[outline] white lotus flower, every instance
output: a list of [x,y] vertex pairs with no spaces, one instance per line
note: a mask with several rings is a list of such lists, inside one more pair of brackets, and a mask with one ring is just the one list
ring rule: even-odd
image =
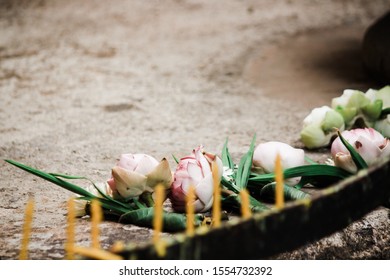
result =
[[[292,168],[292,167],[301,166],[305,164],[304,154],[304,150],[291,147],[290,145],[281,142],[271,141],[265,143],[259,144],[256,148],[254,152],[253,159],[253,165],[262,169],[266,173],[273,173],[275,169],[275,161],[278,153],[281,158],[281,162],[283,169]],[[285,180],[287,185],[294,186],[300,181],[300,177],[296,177]]]
[[382,119],[375,122],[374,125],[375,130],[376,130],[379,132],[385,137],[389,138],[390,136],[390,115],[387,115],[385,119]]
[[[390,148],[389,139],[385,138],[378,132],[372,128],[366,128],[364,129],[356,129],[342,132],[342,136],[351,144],[362,157],[366,162],[369,165],[373,164],[377,159],[388,156],[390,155]],[[352,172],[356,172],[357,168],[353,161],[351,156],[349,152],[338,137],[333,143],[331,148],[331,152],[335,165],[340,167],[348,171]]]
[[377,98],[377,91],[369,90],[365,95],[363,92],[356,90],[346,89],[340,97],[334,98],[332,100],[332,108],[339,112],[343,117],[347,128],[351,127],[355,124],[358,119],[362,120],[367,126],[372,126],[373,122],[378,119],[382,111],[383,103],[382,99]]
[[313,109],[309,115],[304,119],[303,124],[303,128],[301,132],[301,139],[307,148],[317,148],[327,146],[329,145],[331,140],[337,133],[335,129],[344,130],[344,120],[341,114],[340,114],[333,109],[328,106],[323,106],[318,108]]

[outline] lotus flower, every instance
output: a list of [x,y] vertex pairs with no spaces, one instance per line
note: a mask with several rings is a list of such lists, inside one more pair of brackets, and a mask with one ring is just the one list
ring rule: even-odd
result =
[[[351,144],[362,157],[366,162],[369,166],[373,163],[379,158],[385,157],[390,155],[390,148],[389,139],[385,138],[378,132],[372,128],[366,128],[364,129],[356,129],[342,132],[342,136]],[[353,161],[351,156],[348,150],[342,143],[338,136],[333,143],[331,148],[331,152],[335,165],[340,167],[350,172],[356,172],[357,168]]]
[[[269,142],[263,143],[257,146],[254,152],[253,159],[253,165],[258,168],[260,168],[266,173],[273,173],[275,168],[275,163],[277,154],[279,154],[281,158],[282,166],[285,169],[304,165],[304,152],[302,149],[298,149],[294,148],[287,144],[280,142],[273,141]],[[300,177],[286,179],[286,184],[293,186],[297,184],[300,180]]]
[[386,118],[379,120],[374,123],[374,128],[379,132],[385,137],[389,138],[390,136],[390,115],[387,115]]
[[347,128],[351,127],[355,124],[358,119],[362,120],[366,126],[372,126],[373,122],[378,119],[381,113],[383,105],[383,100],[376,97],[376,91],[370,89],[365,95],[362,91],[348,89],[343,92],[342,96],[332,99],[332,108],[339,112],[343,117]]
[[[81,199],[75,199],[75,216],[78,217],[82,217],[86,215],[86,206],[88,202],[87,200]],[[111,191],[110,186],[106,183],[100,183],[95,185],[98,187],[101,192],[107,195],[109,195]],[[85,190],[94,195],[98,197],[102,197],[102,196],[96,188],[92,185],[85,187]]]
[[218,167],[218,175],[220,180],[223,170],[222,161],[215,155],[207,153],[203,151],[203,146],[199,146],[198,148],[194,149],[191,155],[181,158],[174,175],[174,182],[172,183],[170,197],[174,210],[180,212],[184,212],[186,207],[186,198],[190,186],[195,187],[195,195],[194,208],[196,212],[204,212],[210,209],[213,203],[213,189],[212,162],[216,163]]
[[162,183],[168,190],[172,182],[172,174],[168,162],[165,158],[159,162],[154,158],[145,154],[122,154],[117,165],[112,170],[112,178],[107,181],[111,189],[112,195],[115,198],[122,198],[126,200],[133,197],[137,197],[145,192],[154,192],[154,188],[158,183]]
[[313,109],[309,115],[304,119],[303,124],[303,128],[301,132],[301,139],[307,148],[317,148],[327,146],[329,145],[331,140],[336,134],[335,128],[338,128],[340,130],[344,130],[344,120],[341,114],[340,114],[331,108],[327,106],[317,108]]

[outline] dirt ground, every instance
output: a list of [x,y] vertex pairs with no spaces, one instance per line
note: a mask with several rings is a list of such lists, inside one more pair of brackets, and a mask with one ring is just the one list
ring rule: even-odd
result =
[[[366,89],[378,86],[367,78],[361,66],[359,51],[364,30],[390,7],[390,1],[304,1],[91,1],[0,1],[0,158],[16,160],[47,171],[87,176],[97,182],[105,181],[110,175],[110,170],[121,153],[147,153],[159,158],[168,157],[173,171],[175,167],[170,155],[183,156],[202,143],[208,151],[220,154],[225,137],[229,137],[231,153],[236,160],[245,152],[254,133],[258,142],[276,140],[299,146],[299,133],[303,118],[316,106],[330,104],[331,98],[340,95],[345,88]],[[30,196],[35,197],[36,205],[30,254],[31,259],[62,259],[64,255],[66,201],[71,194],[67,191],[0,161],[0,259],[18,258],[25,203]],[[303,259],[390,258],[389,209],[380,208],[342,231],[305,247],[274,257]],[[105,221],[101,226],[103,247],[108,248],[116,239],[128,242],[144,242],[150,240],[150,230]],[[89,245],[89,220],[85,218],[77,221],[78,244]],[[328,156],[326,149],[308,153],[322,163]]]

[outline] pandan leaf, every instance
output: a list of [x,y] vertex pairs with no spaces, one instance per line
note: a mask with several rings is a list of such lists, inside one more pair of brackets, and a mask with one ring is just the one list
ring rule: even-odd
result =
[[221,152],[223,166],[225,166],[232,170],[234,170],[234,164],[232,158],[230,154],[227,146],[228,144],[228,139],[226,139],[225,143],[222,150],[222,154]]
[[78,186],[62,180],[50,174],[31,167],[15,161],[11,160],[5,160],[6,162],[11,164],[21,169],[39,177],[44,179],[57,185],[81,196],[82,196],[94,198],[97,196],[95,196],[84,189]]
[[[146,208],[130,211],[124,214],[120,217],[119,222],[124,223],[132,224],[144,227],[153,228],[153,221],[154,211],[153,207],[148,207],[150,208]],[[167,232],[175,232],[184,231],[186,228],[186,219],[187,219],[185,214],[169,212],[163,212],[163,230]],[[196,214],[194,222],[196,226],[200,226],[203,219],[202,215]]]
[[312,165],[315,165],[319,164],[307,156],[305,155],[304,157],[306,162],[307,162]]
[[85,200],[91,202],[93,201],[91,200],[98,200],[103,208],[112,212],[119,216],[130,211],[135,210],[134,208],[129,205],[125,207],[122,207],[116,204],[109,200],[103,198],[97,197],[94,198],[90,197],[78,197],[77,199]]
[[364,159],[361,156],[346,139],[341,135],[340,131],[337,131],[339,137],[344,146],[347,148],[351,155],[352,159],[354,162],[358,170],[368,168],[368,166]]
[[[307,198],[311,197],[310,196],[310,195],[296,188],[285,185],[283,187],[284,193],[284,197],[286,201],[297,200]],[[270,200],[274,201],[275,199],[275,195],[276,183],[274,182],[266,185],[261,189],[260,193],[260,197]]]
[[[222,201],[222,207],[227,210],[232,210],[237,213],[240,213],[241,209],[241,201],[239,195],[235,194],[233,194],[226,197],[223,197],[221,203]],[[253,213],[263,212],[270,209],[269,208],[263,204],[259,205],[256,205],[256,206],[251,203],[250,208]]]
[[[65,174],[55,173],[47,173],[54,176],[58,178],[63,178],[71,180],[75,179],[78,180],[86,180],[90,182],[102,197],[122,207],[127,208],[128,206],[128,204],[126,204],[114,199],[103,192],[100,189],[92,180],[86,177],[82,176],[74,176]],[[62,181],[64,180],[59,179]]]
[[[313,165],[307,165],[290,168],[284,170],[284,178],[286,179],[290,178],[299,177],[326,176],[338,178],[343,179],[348,177],[352,175],[352,174],[348,172],[341,168],[324,164],[315,164]],[[249,179],[249,183],[265,183],[272,182],[275,177],[274,173],[265,174],[261,174],[251,173],[251,177]]]
[[174,159],[177,164],[179,163],[179,159],[174,155],[172,154],[173,159]]
[[236,183],[239,188],[242,189],[246,187],[251,172],[253,157],[254,149],[255,147],[256,135],[254,135],[249,149],[247,153],[242,157],[238,166],[236,178]]

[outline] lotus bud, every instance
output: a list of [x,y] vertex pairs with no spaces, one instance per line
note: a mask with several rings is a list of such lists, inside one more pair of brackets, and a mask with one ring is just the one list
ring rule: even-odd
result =
[[343,92],[342,96],[332,99],[332,108],[339,112],[343,117],[347,128],[352,127],[359,119],[363,121],[365,126],[371,126],[373,121],[379,118],[382,110],[383,105],[383,101],[375,97],[374,91],[368,91],[365,95],[362,91],[348,89]]
[[375,130],[376,130],[381,133],[384,137],[390,138],[390,115],[387,115],[385,119],[382,119],[375,122],[374,125]]
[[194,206],[195,212],[203,212],[207,211],[212,207],[213,201],[213,187],[214,185],[211,166],[214,161],[218,165],[219,180],[221,180],[223,169],[223,165],[221,159],[215,155],[207,153],[203,151],[203,146],[200,146],[193,150],[192,154],[185,157],[181,158],[174,174],[174,180],[171,187],[170,200],[175,211],[184,212],[186,208],[186,196],[188,195],[188,191],[191,185],[195,188],[195,197]]
[[344,120],[342,116],[337,112],[331,108],[327,106],[317,108],[313,109],[309,115],[304,119],[303,124],[303,128],[301,132],[301,139],[307,148],[315,148],[324,147],[329,145],[331,140],[337,133],[335,129],[336,128],[340,130],[344,130]]
[[[290,145],[280,142],[273,141],[264,143],[258,145],[254,151],[253,160],[253,165],[258,168],[262,169],[264,173],[273,173],[275,169],[275,162],[277,154],[281,155],[280,156],[283,169],[286,169],[298,166],[301,166],[305,164],[304,154],[304,150],[291,147]],[[300,181],[301,177],[296,177],[287,179],[285,183],[291,186],[295,186]]]
[[145,154],[123,154],[118,163],[112,170],[112,178],[108,182],[114,198],[119,199],[121,198],[127,200],[127,199],[140,196],[143,192],[154,192],[155,186],[159,183],[163,184],[168,189],[172,182],[172,174],[168,162],[165,158],[159,162],[154,158]]
[[[88,201],[83,199],[75,199],[75,216],[78,217],[82,217],[88,214],[86,212],[86,207],[88,203]],[[99,183],[101,184],[96,184],[96,187],[103,193],[107,195],[111,195],[110,193],[111,189],[107,183]],[[85,190],[94,195],[97,197],[102,197],[102,196],[96,188],[92,185],[85,187]]]
[[379,90],[376,90],[370,89],[366,92],[366,96],[372,101],[379,100],[381,100],[383,104],[383,109],[388,108],[390,108],[390,86],[386,86]]
[[[363,129],[356,129],[342,132],[342,136],[350,143],[366,162],[369,165],[373,164],[377,159],[388,156],[390,155],[390,148],[389,139],[385,138],[377,131],[372,128],[367,128]],[[346,147],[344,146],[339,137],[333,142],[331,149],[331,153],[334,160],[335,165],[340,167],[348,171],[352,172],[356,172],[357,169],[355,164],[353,162],[350,154]]]

